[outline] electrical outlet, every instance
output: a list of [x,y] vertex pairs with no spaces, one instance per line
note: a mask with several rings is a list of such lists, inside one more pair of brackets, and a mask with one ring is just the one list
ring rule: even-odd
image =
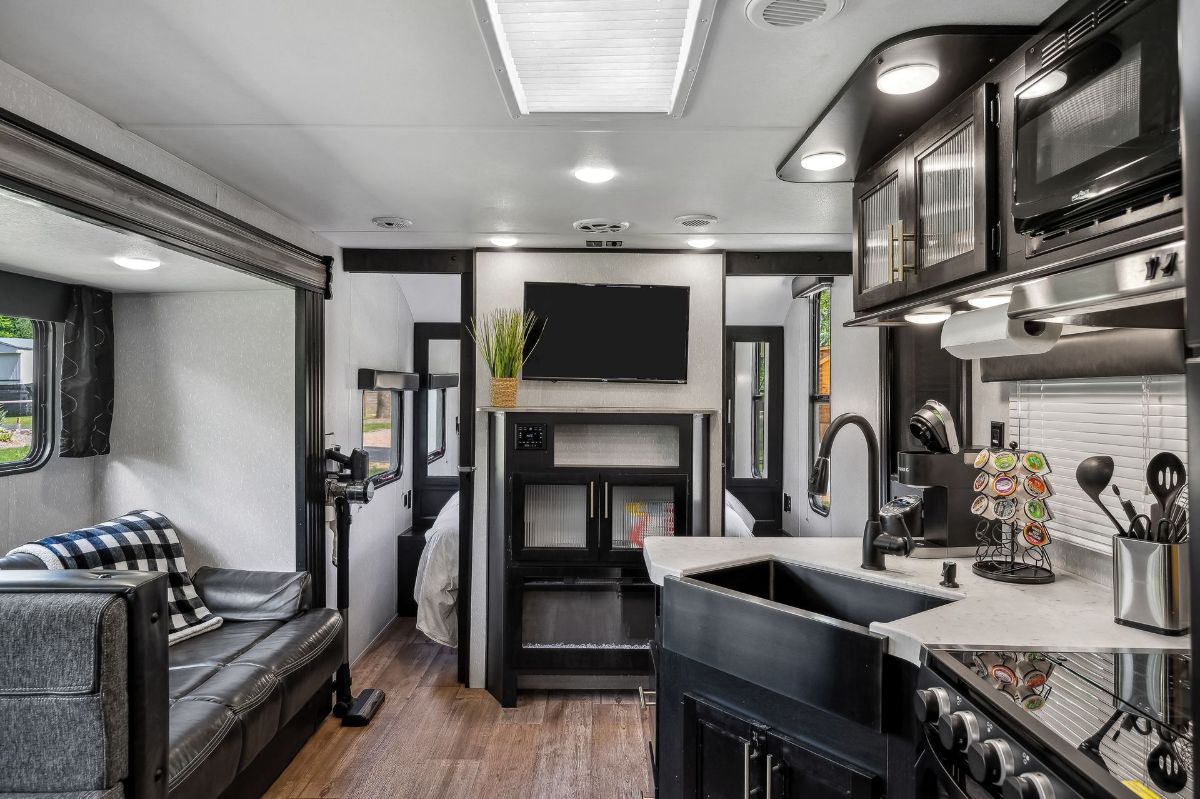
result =
[[990,426],[990,448],[995,449],[1004,449],[1005,425],[1003,422],[995,421],[991,421]]
[[790,495],[784,492],[783,497],[783,508],[784,512],[791,512],[792,506],[792,501]]

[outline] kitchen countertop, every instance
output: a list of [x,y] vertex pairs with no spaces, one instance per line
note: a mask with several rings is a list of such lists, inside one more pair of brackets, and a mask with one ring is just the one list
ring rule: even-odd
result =
[[972,558],[957,558],[959,589],[940,588],[942,559],[886,558],[886,572],[861,570],[861,538],[720,538],[714,537],[647,537],[643,551],[652,582],[661,586],[667,576],[680,577],[697,572],[756,561],[768,556],[880,583],[899,585],[959,601],[888,623],[871,623],[871,631],[887,636],[889,653],[918,664],[922,645],[941,648],[1016,649],[1067,651],[1188,649],[1189,636],[1161,636],[1114,623],[1112,589],[1066,573],[1058,573],[1055,582],[1043,585],[1019,585],[985,579],[971,572]]

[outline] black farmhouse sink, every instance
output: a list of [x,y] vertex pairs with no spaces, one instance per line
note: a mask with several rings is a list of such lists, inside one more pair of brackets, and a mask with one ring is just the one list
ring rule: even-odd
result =
[[886,637],[868,630],[872,622],[890,622],[950,603],[949,598],[770,558],[666,580],[663,590],[663,647],[753,683],[847,719],[880,730]]

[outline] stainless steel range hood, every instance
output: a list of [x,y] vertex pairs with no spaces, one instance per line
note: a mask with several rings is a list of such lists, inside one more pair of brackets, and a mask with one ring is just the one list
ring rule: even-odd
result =
[[1080,326],[1182,329],[1184,322],[1185,266],[1183,241],[1144,252],[1069,270],[1015,285],[1008,307],[1008,316],[1013,319],[1051,321]]

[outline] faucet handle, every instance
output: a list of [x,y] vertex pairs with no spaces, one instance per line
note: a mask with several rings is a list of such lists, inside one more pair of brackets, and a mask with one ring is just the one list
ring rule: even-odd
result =
[[952,561],[944,561],[942,565],[942,579],[939,585],[949,588],[956,588],[960,587],[956,580],[957,564]]

